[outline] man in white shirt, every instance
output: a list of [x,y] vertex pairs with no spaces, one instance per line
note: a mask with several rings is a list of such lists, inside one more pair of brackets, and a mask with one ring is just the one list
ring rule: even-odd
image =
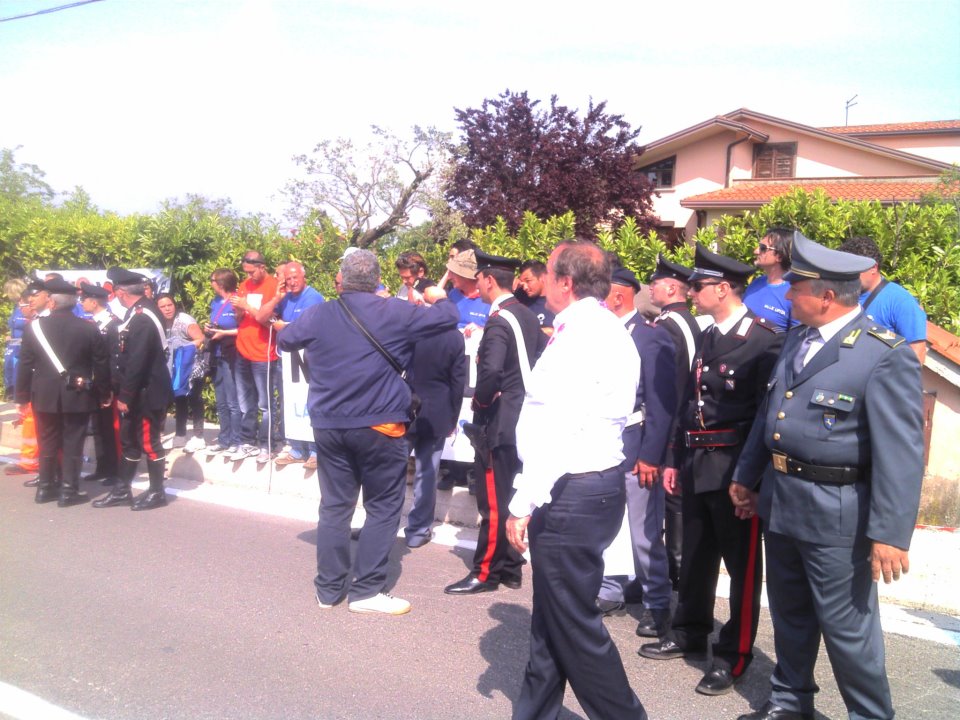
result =
[[513,720],[558,716],[567,679],[589,718],[647,718],[646,712],[628,682],[619,653],[609,637],[595,602],[601,584],[603,569],[602,555],[621,525],[626,497],[622,433],[628,415],[632,412],[641,364],[634,344],[621,322],[598,302],[609,294],[611,270],[607,256],[591,242],[565,243],[554,250],[547,265],[546,292],[548,309],[556,313],[555,332],[532,373],[517,428],[517,446],[524,468],[515,481],[515,494],[508,507],[507,538],[520,553],[526,550],[529,537],[534,594],[530,654],[521,693],[514,707]]

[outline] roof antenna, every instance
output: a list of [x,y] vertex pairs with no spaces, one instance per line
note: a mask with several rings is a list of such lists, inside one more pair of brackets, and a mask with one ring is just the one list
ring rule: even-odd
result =
[[853,102],[858,96],[856,93],[853,97],[846,101],[845,110],[845,126],[849,126],[849,109],[859,103]]

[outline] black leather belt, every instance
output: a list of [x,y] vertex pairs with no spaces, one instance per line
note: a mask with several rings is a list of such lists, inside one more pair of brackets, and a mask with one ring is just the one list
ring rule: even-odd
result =
[[737,428],[731,428],[729,429],[718,429],[695,431],[685,431],[683,436],[684,438],[684,443],[687,448],[709,448],[738,446],[741,442],[741,434]]
[[588,477],[604,475],[615,471],[619,471],[622,466],[614,466],[612,467],[598,471],[593,471],[578,473],[568,473],[562,476],[561,479],[570,479],[570,480],[587,478]]
[[783,453],[776,452],[772,454],[772,462],[775,469],[779,472],[792,475],[808,481],[838,486],[855,484],[860,478],[861,472],[859,468],[851,467],[820,466],[802,462],[790,457]]

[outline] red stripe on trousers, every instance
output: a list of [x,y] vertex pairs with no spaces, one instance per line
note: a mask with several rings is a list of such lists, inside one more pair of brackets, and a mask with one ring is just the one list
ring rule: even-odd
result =
[[116,458],[118,462],[122,458],[122,454],[120,430],[120,414],[115,400],[111,403],[112,417],[112,428],[115,444]]
[[731,671],[733,677],[738,677],[743,673],[745,661],[744,655],[750,653],[752,629],[753,599],[754,586],[757,581],[756,574],[757,555],[759,539],[758,527],[759,519],[755,514],[750,521],[750,543],[742,593],[740,620],[740,633],[738,649],[741,656]]
[[151,443],[150,436],[151,423],[149,418],[144,417],[142,420],[142,441],[144,450],[149,460],[156,460],[158,456]]
[[499,515],[494,474],[491,461],[491,467],[486,468],[485,480],[489,510],[489,521],[486,551],[480,565],[480,572],[477,579],[486,583],[490,573],[490,562],[496,549],[499,521]]

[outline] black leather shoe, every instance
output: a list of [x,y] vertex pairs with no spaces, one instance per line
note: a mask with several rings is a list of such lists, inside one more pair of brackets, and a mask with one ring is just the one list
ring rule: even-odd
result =
[[158,490],[149,490],[143,493],[134,500],[132,506],[132,510],[137,511],[148,510],[166,506],[168,501],[164,489]]
[[708,695],[721,695],[730,692],[733,688],[736,678],[733,677],[729,670],[715,667],[705,674],[698,684],[695,689],[697,693]]
[[59,507],[63,508],[81,504],[88,502],[89,498],[87,493],[76,491],[70,492],[61,492],[57,503]]
[[414,536],[407,538],[406,542],[407,548],[416,549],[422,547],[431,542],[431,538],[430,534],[425,536]]
[[596,604],[598,608],[605,617],[621,611],[625,609],[625,603],[621,601],[608,600],[601,598],[596,598]]
[[60,487],[39,487],[38,485],[35,497],[35,502],[39,504],[55,501],[59,499],[60,491]]
[[37,487],[39,484],[39,477],[34,477],[34,478],[24,481],[23,486],[26,487]]
[[636,635],[641,637],[658,638],[666,634],[669,627],[670,615],[669,610],[663,609],[645,610],[642,617],[636,629]]
[[500,584],[509,589],[516,590],[520,589],[522,586],[522,576],[518,576],[517,578],[511,578],[501,579]]
[[465,595],[475,594],[494,591],[498,589],[498,583],[480,581],[477,577],[471,574],[462,580],[447,586],[443,589],[446,594]]
[[803,713],[787,710],[768,701],[762,709],[752,713],[739,716],[737,720],[814,720],[814,713]]
[[638,651],[638,654],[647,658],[659,660],[668,660],[680,658],[689,655],[702,654],[705,648],[699,649],[683,648],[670,639],[664,639],[659,642],[642,645]]
[[116,478],[112,476],[105,476],[100,482],[101,486],[109,487],[115,485],[116,481]]
[[113,489],[105,496],[94,501],[91,505],[96,508],[103,508],[124,505],[131,505],[133,498],[132,494],[128,488],[122,489],[115,485]]

